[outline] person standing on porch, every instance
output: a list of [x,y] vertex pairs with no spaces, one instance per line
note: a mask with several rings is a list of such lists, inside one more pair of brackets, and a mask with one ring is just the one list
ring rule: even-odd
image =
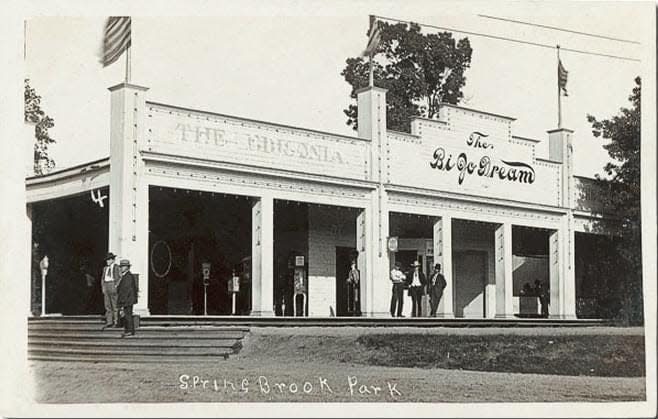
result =
[[392,317],[401,317],[405,317],[402,315],[403,303],[403,293],[406,283],[406,275],[400,270],[401,266],[400,262],[395,262],[394,268],[390,271],[390,279],[393,285],[392,290],[392,295],[390,307],[390,312]]
[[417,260],[412,265],[413,271],[407,279],[409,282],[409,288],[408,293],[412,300],[412,317],[421,317],[421,300],[426,284],[426,278],[423,272],[420,271],[421,263]]
[[356,316],[360,316],[359,290],[360,288],[360,274],[356,266],[356,260],[351,260],[351,268],[348,275],[347,282],[348,307],[348,311],[350,315]]
[[444,290],[447,285],[445,278],[441,272],[441,264],[437,263],[434,268],[431,278],[428,285],[428,292],[430,299],[430,317],[436,317],[438,306]]
[[120,337],[135,336],[135,328],[133,316],[133,305],[137,303],[137,287],[134,275],[130,271],[131,263],[126,259],[122,259],[119,265],[121,273],[121,277],[117,286],[117,304],[123,312],[124,322],[124,332]]
[[117,295],[116,286],[120,280],[121,274],[119,266],[115,262],[116,256],[112,252],[108,252],[105,258],[106,265],[104,268],[101,280],[102,286],[102,291],[104,296],[105,316],[106,323],[103,329],[110,327],[118,327],[118,318]]

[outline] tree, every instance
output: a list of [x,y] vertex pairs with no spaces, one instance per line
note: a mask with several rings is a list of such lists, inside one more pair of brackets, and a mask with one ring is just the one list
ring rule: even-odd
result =
[[43,175],[47,173],[55,167],[55,161],[48,155],[48,146],[56,141],[49,135],[48,130],[54,127],[54,120],[46,114],[41,107],[41,98],[29,84],[29,79],[25,79],[24,101],[25,105],[24,114],[24,120],[35,125],[34,162],[34,171],[36,175]]
[[[387,127],[393,130],[409,132],[411,117],[418,116],[433,118],[437,115],[441,101],[456,105],[463,96],[461,89],[465,83],[464,71],[470,66],[472,50],[468,38],[464,38],[456,42],[451,33],[422,34],[418,24],[390,24],[380,21],[381,32],[381,40],[374,56],[374,80],[376,86],[387,89]],[[347,64],[341,74],[352,87],[350,98],[356,101],[356,92],[360,89],[368,86],[369,72],[369,61],[360,56],[346,59]],[[358,108],[353,102],[344,112],[348,118],[347,124],[357,130]]]
[[641,269],[642,265],[641,244],[640,179],[640,130],[641,78],[636,76],[635,85],[629,98],[632,107],[620,109],[619,114],[609,119],[599,121],[592,115],[587,116],[588,122],[592,124],[593,134],[596,138],[610,139],[609,143],[603,146],[613,160],[603,167],[604,175],[596,175],[597,179],[609,193],[599,196],[605,207],[610,209],[613,214],[620,218],[620,238],[616,241],[615,250],[625,276],[623,283],[624,294],[622,300],[622,316],[627,321],[633,323],[642,322],[642,284]]

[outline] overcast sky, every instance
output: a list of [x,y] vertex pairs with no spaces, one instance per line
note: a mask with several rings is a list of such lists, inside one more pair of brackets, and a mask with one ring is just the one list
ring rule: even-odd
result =
[[[191,14],[181,9],[160,11],[144,8],[129,11],[133,15],[132,82],[150,88],[147,100],[354,136],[342,111],[349,103],[350,87],[340,75],[347,57],[358,55],[365,48],[369,13],[451,28],[621,56],[642,58],[642,46],[633,44],[483,18],[478,13],[630,40],[640,41],[642,9],[626,3],[594,4],[590,2],[495,4],[490,3],[406,2],[312,2],[269,3],[267,8],[244,7],[208,8],[208,16],[175,17],[170,15]],[[43,99],[43,108],[56,122],[51,134],[57,141],[51,152],[59,169],[109,155],[109,87],[123,80],[124,58],[104,70],[98,62],[105,16],[86,15],[81,17],[34,17],[27,22],[27,76]],[[541,140],[538,157],[547,157],[547,130],[557,128],[556,56],[555,50],[456,33],[457,38],[468,36],[473,50],[471,69],[466,71],[465,106],[516,118],[512,134]],[[569,97],[563,99],[563,126],[575,130],[576,175],[591,176],[600,171],[607,157],[600,140],[593,137],[585,116],[590,113],[600,118],[610,117],[627,104],[635,75],[640,75],[642,63],[562,51],[561,58],[569,74],[568,87]]]

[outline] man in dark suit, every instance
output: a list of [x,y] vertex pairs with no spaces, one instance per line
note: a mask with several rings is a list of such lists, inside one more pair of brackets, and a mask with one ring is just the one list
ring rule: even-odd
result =
[[112,252],[108,252],[105,258],[106,265],[103,270],[101,278],[102,291],[104,296],[105,316],[106,323],[103,328],[112,327],[118,327],[118,317],[117,296],[116,285],[120,278],[120,268],[115,262],[116,256]]
[[444,288],[448,285],[445,278],[441,272],[441,265],[437,263],[431,276],[428,286],[428,291],[430,298],[430,316],[435,317],[437,312],[438,306],[443,293]]
[[412,317],[421,317],[421,303],[427,281],[425,275],[420,269],[421,263],[417,260],[412,264],[413,270],[407,277],[407,282],[409,286],[408,294],[412,299]]
[[120,337],[135,336],[135,329],[133,319],[133,305],[137,303],[137,297],[138,293],[137,286],[134,275],[130,271],[130,262],[126,259],[122,259],[119,265],[121,272],[121,278],[117,286],[117,303],[124,315],[124,332]]
[[351,260],[351,266],[346,283],[347,283],[347,288],[348,310],[349,315],[354,316],[360,316],[359,289],[360,291],[360,273],[356,266],[357,264],[356,260]]

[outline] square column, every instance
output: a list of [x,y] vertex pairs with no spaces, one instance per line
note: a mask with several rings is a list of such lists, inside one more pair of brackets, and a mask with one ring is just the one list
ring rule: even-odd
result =
[[387,245],[387,240],[389,233],[389,214],[385,203],[386,197],[386,192],[379,189],[371,192],[370,205],[362,211],[357,218],[357,235],[358,265],[361,272],[361,308],[363,316],[372,317],[390,317],[389,311],[392,285],[389,278],[390,260]]
[[495,256],[495,278],[496,300],[496,318],[514,318],[513,305],[513,276],[512,253],[512,225],[509,223],[503,223],[496,228],[495,235],[495,248],[494,252]]
[[148,276],[149,271],[148,250],[149,243],[148,230],[148,184],[143,180],[144,164],[139,151],[145,147],[145,128],[146,108],[145,101],[148,88],[127,83],[121,83],[110,88],[111,98],[110,147],[109,241],[108,250],[118,255],[118,259],[128,258],[132,264],[131,271],[139,276],[139,295],[135,310],[135,314],[148,315]]
[[563,226],[558,230],[551,231],[549,238],[549,267],[550,289],[549,317],[559,319],[576,319],[575,276],[575,238],[573,230],[568,228],[568,215],[564,217]]
[[273,219],[274,207],[274,201],[273,196],[262,196],[252,207],[252,307],[251,316],[274,316],[273,282],[274,278],[274,254],[273,249],[274,227]]
[[561,300],[560,296],[561,292],[561,274],[564,268],[564,262],[562,257],[562,253],[560,249],[562,244],[559,230],[552,230],[549,234],[549,272],[550,290],[549,315],[550,318],[561,318]]
[[576,289],[575,266],[575,233],[572,227],[571,223],[573,216],[570,212],[565,218],[566,229],[563,229],[564,235],[563,246],[564,244],[564,274],[562,284],[562,309],[561,314],[563,319],[576,319]]
[[452,217],[448,216],[443,216],[433,224],[433,256],[435,263],[441,263],[442,271],[447,284],[445,288],[437,310],[437,317],[446,318],[454,318],[454,282],[452,268]]

